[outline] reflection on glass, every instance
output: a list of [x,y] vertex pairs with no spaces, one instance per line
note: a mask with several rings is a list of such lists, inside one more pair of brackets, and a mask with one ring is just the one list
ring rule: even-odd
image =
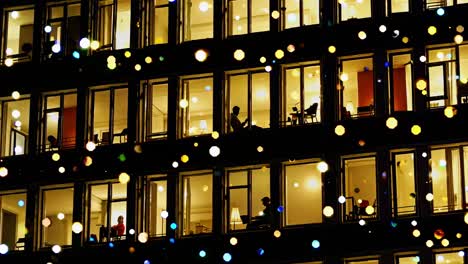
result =
[[14,193],[10,194],[0,194],[0,218],[3,221],[0,221],[0,244],[4,244],[8,246],[9,250],[24,250],[24,243],[15,243],[20,239],[24,239],[26,232],[25,224],[26,212],[26,193]]
[[51,224],[47,226],[41,225],[42,240],[41,247],[50,247],[54,245],[71,245],[72,240],[73,206],[73,196],[74,188],[65,188],[63,189],[44,190],[43,192],[42,209],[43,207],[42,215],[42,219],[48,218]]
[[[311,25],[319,23],[319,0],[286,0],[285,3],[286,10],[285,25],[286,28],[291,28],[295,27]],[[300,8],[302,4],[302,9]]]

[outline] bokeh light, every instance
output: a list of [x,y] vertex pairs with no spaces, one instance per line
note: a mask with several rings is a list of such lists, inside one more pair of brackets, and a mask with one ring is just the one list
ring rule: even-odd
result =
[[278,19],[280,17],[280,13],[276,10],[274,10],[273,12],[272,10],[271,17],[274,19]]
[[360,31],[358,34],[359,39],[363,40],[366,39],[367,35],[364,31]]
[[0,254],[4,255],[4,254],[8,253],[9,250],[7,245],[5,244],[0,244]]
[[180,159],[183,163],[187,163],[189,160],[189,156],[185,154],[183,155],[182,155]]
[[275,230],[273,233],[273,235],[275,238],[279,238],[281,236],[281,232],[279,230]]
[[447,106],[444,110],[444,114],[447,118],[451,118],[455,116],[457,111],[453,106]]
[[17,91],[13,91],[11,95],[14,100],[16,100],[20,99],[20,93]]
[[230,262],[232,258],[231,254],[229,253],[224,253],[223,256],[223,260],[226,262]]
[[431,35],[435,35],[437,32],[437,28],[434,26],[429,26],[427,30],[427,32]]
[[317,169],[322,173],[323,173],[327,172],[329,167],[327,163],[324,161],[320,161],[317,165]]
[[148,240],[148,234],[145,232],[143,232],[139,234],[138,237],[138,241],[141,243],[146,243]]
[[61,252],[61,246],[59,245],[55,245],[53,246],[52,247],[52,251],[57,254]]
[[417,89],[422,90],[426,89],[427,87],[427,82],[425,80],[421,79],[417,81],[416,84]]
[[86,143],[86,149],[89,151],[94,151],[96,147],[96,144],[94,142],[90,141]]
[[53,153],[52,156],[52,160],[55,161],[59,161],[60,159],[60,154],[58,153]]
[[243,60],[245,57],[245,53],[242,49],[238,49],[236,50],[235,50],[234,54],[234,58],[239,61]]
[[419,230],[418,229],[414,229],[412,233],[413,236],[417,238],[418,236],[419,238],[421,234]]
[[207,253],[206,255],[206,251],[202,250],[199,251],[199,256],[202,258],[206,257]]
[[422,131],[420,126],[418,125],[413,125],[411,128],[411,133],[414,135],[419,135],[421,132]]
[[280,49],[278,49],[277,51],[276,49],[275,56],[277,59],[282,59],[284,56],[284,51]]
[[0,177],[4,177],[8,175],[8,169],[5,167],[0,167]]
[[239,240],[235,237],[231,237],[233,238],[230,238],[230,244],[234,246],[237,245],[238,241]]
[[386,121],[386,125],[389,129],[393,129],[397,127],[398,126],[398,122],[396,118],[394,117],[389,117]]
[[317,240],[313,240],[311,244],[313,248],[317,249],[318,248],[320,247],[320,242]]
[[76,234],[77,234],[81,233],[83,229],[83,225],[79,222],[74,222],[72,225],[72,231]]
[[196,60],[200,62],[204,62],[207,58],[208,57],[208,53],[204,50],[202,49],[200,49],[195,52],[195,56]]
[[51,220],[47,217],[45,217],[41,222],[44,227],[46,227],[50,226],[51,222]]
[[121,173],[120,173],[118,178],[120,183],[123,184],[127,184],[129,182],[130,178],[129,174],[125,173],[127,172],[123,172]]
[[335,128],[335,130],[334,130],[336,135],[341,136],[345,134],[345,127],[341,125],[337,125]]
[[333,207],[329,206],[325,206],[323,209],[323,215],[326,217],[332,217],[334,213],[334,211]]

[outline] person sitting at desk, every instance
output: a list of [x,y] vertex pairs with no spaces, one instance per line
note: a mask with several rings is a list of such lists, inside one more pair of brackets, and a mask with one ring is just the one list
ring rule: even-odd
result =
[[247,229],[259,229],[270,228],[275,225],[275,211],[271,203],[271,201],[269,197],[264,197],[261,199],[262,203],[265,207],[260,216],[256,216],[252,218],[251,222],[247,225]]
[[242,129],[246,127],[248,120],[248,118],[246,118],[244,122],[241,122],[238,117],[240,111],[240,107],[236,106],[235,105],[232,109],[230,124],[233,130],[233,132],[241,131]]
[[111,227],[111,237],[119,237],[124,235],[125,233],[125,226],[123,222],[124,222],[124,217],[121,215],[120,215],[117,220],[118,222],[119,223]]

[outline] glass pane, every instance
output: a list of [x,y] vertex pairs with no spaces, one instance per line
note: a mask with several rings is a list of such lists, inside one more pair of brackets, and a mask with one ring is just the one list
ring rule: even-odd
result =
[[94,138],[98,137],[98,141],[101,144],[106,144],[106,145],[110,144],[109,124],[110,108],[110,90],[105,90],[103,91],[98,91],[94,92],[94,98],[93,121],[93,132]]
[[120,201],[118,202],[112,202],[111,205],[111,240],[120,240],[125,239],[126,229],[126,209],[127,211],[126,205],[126,201]]
[[70,4],[72,5],[68,5],[68,11],[67,9],[68,13],[68,17],[79,16],[80,16],[80,12],[81,12],[80,8],[80,4]]
[[411,111],[413,107],[412,106],[412,78],[411,55],[409,54],[404,54],[400,55],[392,56],[392,67],[393,103],[393,107],[394,111]]
[[168,104],[168,83],[162,83],[160,84],[152,84],[150,89],[151,89],[152,101],[151,112],[151,134],[162,133],[166,133],[167,131]]
[[117,18],[116,29],[115,48],[118,49],[130,48],[130,0],[117,0],[117,15],[116,20]]
[[[347,199],[345,204],[346,206],[346,212],[345,212],[347,220],[354,220],[362,218],[375,217],[377,212],[376,193],[376,166],[374,157],[367,158],[361,158],[345,160],[345,184],[344,194]],[[370,215],[368,209],[369,206],[373,208],[373,211]]]
[[420,263],[420,259],[419,256],[410,256],[406,257],[399,257],[397,261],[397,264],[413,264]]
[[[228,111],[232,114],[227,119],[229,123],[229,131],[233,132],[232,121],[230,120],[236,120],[236,119],[242,123],[248,118],[248,74],[243,74],[241,75],[233,75],[228,77],[229,91],[229,100],[230,98],[229,106],[230,106]],[[240,109],[237,118],[232,113],[232,108],[237,105]]]
[[112,186],[112,198],[113,200],[118,199],[126,199],[127,197],[127,184],[117,183],[113,183]]
[[268,128],[270,125],[270,90],[269,73],[258,73],[252,74],[252,117],[250,121],[252,126],[257,126],[263,128]]
[[395,155],[395,163],[396,193],[395,193],[397,200],[397,215],[416,214],[416,201],[415,180],[414,153],[407,153],[405,154],[399,154]]
[[345,263],[350,264],[379,264],[379,261],[377,260],[362,260],[360,261],[348,261]]
[[97,25],[98,35],[98,40],[101,46],[106,46],[108,47],[112,45],[113,41],[113,24],[114,16],[113,7],[114,9],[113,1],[101,0],[99,3],[99,8]]
[[352,117],[360,117],[373,115],[374,93],[373,65],[372,58],[366,58],[364,59],[346,60],[342,62],[342,72],[340,76],[341,80],[343,83],[343,106],[349,113]]
[[[320,75],[320,66],[310,66],[304,68],[304,110],[305,114],[304,121],[308,123],[320,122],[321,96]],[[313,112],[305,111],[308,109],[315,109]],[[313,108],[313,104],[317,104],[317,108]]]
[[[229,230],[238,230],[246,228],[246,223],[244,223],[241,217],[248,216],[248,188],[243,188],[241,189],[230,189],[229,192],[230,198],[229,196],[230,201],[229,208]],[[230,177],[231,179],[234,177]]]
[[251,28],[251,33],[255,32],[268,31],[270,30],[269,25],[270,16],[269,15],[270,11],[269,10],[269,0],[251,0],[252,11]]
[[90,236],[87,241],[94,242],[106,242],[108,238],[106,233],[108,232],[107,224],[108,192],[108,184],[102,184],[100,185],[95,185],[91,186],[91,193],[90,206],[91,210],[89,218],[89,232]]
[[43,240],[41,246],[46,247],[57,245],[71,245],[72,235],[73,198],[73,188],[66,188],[68,189],[45,190],[43,193],[43,217],[50,219],[50,225],[46,227],[44,225],[40,225],[43,233]]
[[409,12],[409,0],[393,0],[391,1],[392,9],[392,13]]
[[6,194],[0,195],[0,219],[3,219],[0,223],[0,244],[4,244],[8,246],[9,250],[24,250],[24,245],[16,244],[19,238],[24,238],[26,233],[25,223],[26,213],[26,193],[19,193],[17,194]]
[[21,56],[17,56],[13,59],[14,62],[24,60],[30,60],[31,52],[32,52],[33,38],[34,9],[26,9],[28,10],[15,11],[10,11],[6,14],[7,27],[6,46],[5,51],[7,56],[12,55],[18,54],[22,54]]
[[444,149],[431,150],[431,167],[430,178],[432,182],[432,186],[434,199],[433,200],[434,212],[448,212],[448,184],[447,163],[446,150]]
[[213,0],[185,0],[185,8],[184,33],[184,38],[186,41],[199,39],[212,38],[213,36]]
[[343,21],[351,19],[355,19],[371,17],[371,0],[351,1],[346,1],[338,0],[341,12],[341,21]]
[[[445,80],[444,68],[442,64],[437,66],[433,66],[429,67],[429,82],[428,87],[430,87],[429,92],[429,97],[433,97],[444,96],[445,94],[444,88]],[[433,107],[443,106],[445,101],[441,100],[436,100],[438,101],[431,101],[430,106]]]
[[285,3],[286,11],[285,26],[286,28],[299,27],[300,25],[300,2],[296,0],[286,0]]
[[165,221],[166,217],[162,212],[167,212],[167,180],[158,180],[156,181],[151,181],[149,184],[149,196],[146,200],[148,201],[149,205],[148,219],[149,223],[149,236],[166,236],[166,225]]
[[320,20],[320,1],[318,0],[303,0],[303,6],[304,4],[303,11],[303,24],[306,25],[310,25],[319,24]]
[[52,112],[48,112],[45,117],[46,123],[46,133],[45,135],[47,140],[46,144],[47,146],[47,150],[57,150],[59,147],[58,125],[59,117],[59,111],[54,111]]
[[428,51],[429,57],[428,59],[429,63],[447,61],[456,59],[456,55],[455,48],[444,48],[442,49],[432,49]]
[[183,215],[183,235],[189,235],[212,232],[212,212],[213,208],[212,197],[212,174],[206,174],[202,175],[184,177],[184,195],[183,206],[184,210]]
[[266,167],[261,168],[252,170],[252,195],[251,193],[252,199],[252,216],[262,215],[265,208],[262,201],[262,197],[270,197],[270,169]]
[[113,119],[114,117],[113,124],[113,138],[112,143],[123,143],[127,142],[127,121],[128,99],[128,92],[126,87],[122,89],[116,89],[114,95],[114,108]]
[[229,20],[230,18],[230,30],[229,34],[232,35],[247,34],[248,32],[248,22],[247,15],[248,17],[247,11],[248,9],[247,4],[247,0],[237,0],[235,1],[229,1],[230,15]]
[[286,69],[285,84],[286,85],[285,92],[285,105],[286,107],[284,115],[284,121],[286,121],[288,117],[291,118],[291,124],[302,124],[302,117],[298,112],[300,113],[301,109],[301,93],[300,89],[301,75],[300,68]]
[[[2,155],[5,156],[17,154],[17,155],[27,153],[26,145],[21,142],[27,142],[27,138],[29,130],[29,123],[30,99],[20,99],[20,100],[4,102],[3,104],[4,108],[3,110],[6,114],[3,118],[2,129],[3,133],[2,134],[4,138],[2,138]],[[11,133],[12,130],[15,133]]]
[[64,14],[63,13],[64,7],[62,6],[58,6],[54,7],[51,7],[50,10],[50,19],[52,19],[63,18]]
[[464,254],[460,254],[457,252],[453,252],[449,253],[443,253],[435,254],[435,263],[438,264],[446,263],[461,264],[465,263],[464,260]]
[[458,148],[454,148],[456,149],[451,149],[450,153],[451,169],[451,173],[452,181],[451,186],[449,186],[448,195],[449,193],[448,200],[449,210],[458,210],[462,209],[463,204],[462,197],[462,191],[463,193],[462,184],[462,175],[461,170],[460,153]]
[[159,44],[168,43],[168,22],[169,24],[168,15],[168,7],[162,7],[158,8],[155,8],[154,25],[154,39],[152,43],[153,44]]
[[242,171],[235,171],[229,172],[229,187],[238,186],[246,186],[248,183],[248,171],[244,170]]
[[[322,185],[321,174],[317,168],[317,163],[309,163],[307,164],[285,166],[286,182],[286,225],[297,225],[322,222]],[[307,208],[303,207],[307,204]]]
[[208,134],[212,132],[213,114],[213,92],[211,88],[212,86],[212,77],[207,78],[195,79],[185,81],[185,95],[184,99],[186,99],[188,103],[187,109],[188,113],[185,117],[184,121],[188,126],[188,130],[185,135],[191,136],[204,134]]

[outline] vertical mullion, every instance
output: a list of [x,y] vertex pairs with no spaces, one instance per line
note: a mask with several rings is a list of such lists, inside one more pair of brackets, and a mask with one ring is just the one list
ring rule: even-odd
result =
[[109,144],[113,144],[113,129],[114,123],[113,125],[114,119],[114,104],[115,88],[110,88],[109,91],[110,100],[109,101],[109,140]]
[[252,4],[251,0],[246,0],[248,1],[247,6],[247,17],[248,29],[247,33],[249,34],[252,33],[252,23],[251,18],[252,12],[251,8],[252,10]]
[[248,90],[247,93],[248,96],[247,101],[248,99],[247,106],[247,115],[249,120],[248,121],[248,127],[251,127],[252,121],[252,107],[253,109],[252,102],[252,72],[248,71],[247,74],[248,79],[247,90]]
[[300,0],[299,5],[300,19],[300,23],[299,27],[302,27],[304,24],[304,5],[303,0]]
[[461,209],[465,210],[468,204],[468,203],[464,202],[466,201],[466,191],[464,187],[466,183],[465,182],[465,167],[464,160],[465,162],[464,155],[464,147],[462,146],[461,145],[459,149],[460,161],[460,170],[461,172],[460,181],[462,189],[461,196],[462,203],[462,207]]

